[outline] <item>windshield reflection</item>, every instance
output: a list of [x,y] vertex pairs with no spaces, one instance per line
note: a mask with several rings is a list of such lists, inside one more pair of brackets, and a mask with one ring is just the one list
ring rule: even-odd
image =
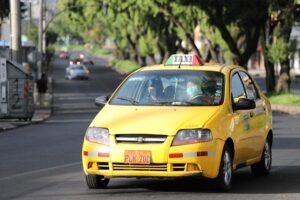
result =
[[180,70],[161,70],[159,71],[148,71],[138,72],[130,76],[123,84],[116,93],[110,102],[111,105],[151,105],[180,106],[187,106],[191,105],[202,106],[206,106],[221,105],[223,98],[223,82],[224,77],[222,73],[210,71]]

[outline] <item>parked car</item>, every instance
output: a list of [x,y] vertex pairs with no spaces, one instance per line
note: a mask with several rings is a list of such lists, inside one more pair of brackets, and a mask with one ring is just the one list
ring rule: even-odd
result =
[[70,66],[66,68],[65,73],[65,78],[69,80],[78,79],[85,79],[85,80],[89,79],[90,72],[87,68],[86,66],[79,64],[71,64],[73,65],[68,65]]
[[256,176],[266,176],[271,172],[273,132],[272,127],[272,114],[270,104],[266,96],[261,91],[252,77],[241,67],[231,65],[203,63],[196,55],[172,55],[165,65],[159,65],[144,67],[130,74],[111,96],[102,96],[95,99],[95,104],[103,107],[87,128],[82,149],[82,157],[83,169],[86,183],[89,188],[105,188],[109,182],[110,178],[121,177],[159,177],[166,178],[202,176],[213,180],[219,190],[230,190],[232,183],[233,172],[242,167],[251,166],[252,174]]

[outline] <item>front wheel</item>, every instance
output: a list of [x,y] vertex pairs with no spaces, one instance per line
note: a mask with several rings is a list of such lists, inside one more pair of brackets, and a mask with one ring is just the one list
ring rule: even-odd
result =
[[217,189],[222,191],[226,191],[230,190],[232,183],[233,172],[232,165],[232,153],[230,149],[226,144],[224,147],[224,148],[221,161],[219,170],[219,174],[216,180],[216,185]]
[[251,166],[251,171],[253,175],[258,176],[266,176],[270,174],[272,162],[272,156],[271,143],[269,139],[267,139],[265,143],[263,153],[261,159],[261,161],[252,165]]
[[89,189],[101,189],[106,188],[106,187],[108,184],[110,179],[106,178],[102,177],[104,176],[96,175],[85,175],[85,180],[86,184]]

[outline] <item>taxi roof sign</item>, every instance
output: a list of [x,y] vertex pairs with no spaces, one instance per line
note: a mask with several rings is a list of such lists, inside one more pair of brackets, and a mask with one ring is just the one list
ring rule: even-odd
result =
[[202,61],[197,55],[193,54],[172,54],[168,59],[165,65],[203,65],[203,63]]

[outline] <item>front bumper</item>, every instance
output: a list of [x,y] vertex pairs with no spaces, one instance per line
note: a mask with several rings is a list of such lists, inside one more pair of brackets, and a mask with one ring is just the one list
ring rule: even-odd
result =
[[[120,145],[114,144],[109,147],[85,141],[83,147],[82,155],[83,167],[85,174],[90,174],[101,175],[107,177],[176,177],[197,176],[199,175],[210,178],[215,178],[218,174],[221,156],[224,143],[220,140],[215,140],[205,143],[170,147],[168,144],[136,145]],[[151,164],[130,164],[124,163],[124,154],[125,150],[151,150]]]

